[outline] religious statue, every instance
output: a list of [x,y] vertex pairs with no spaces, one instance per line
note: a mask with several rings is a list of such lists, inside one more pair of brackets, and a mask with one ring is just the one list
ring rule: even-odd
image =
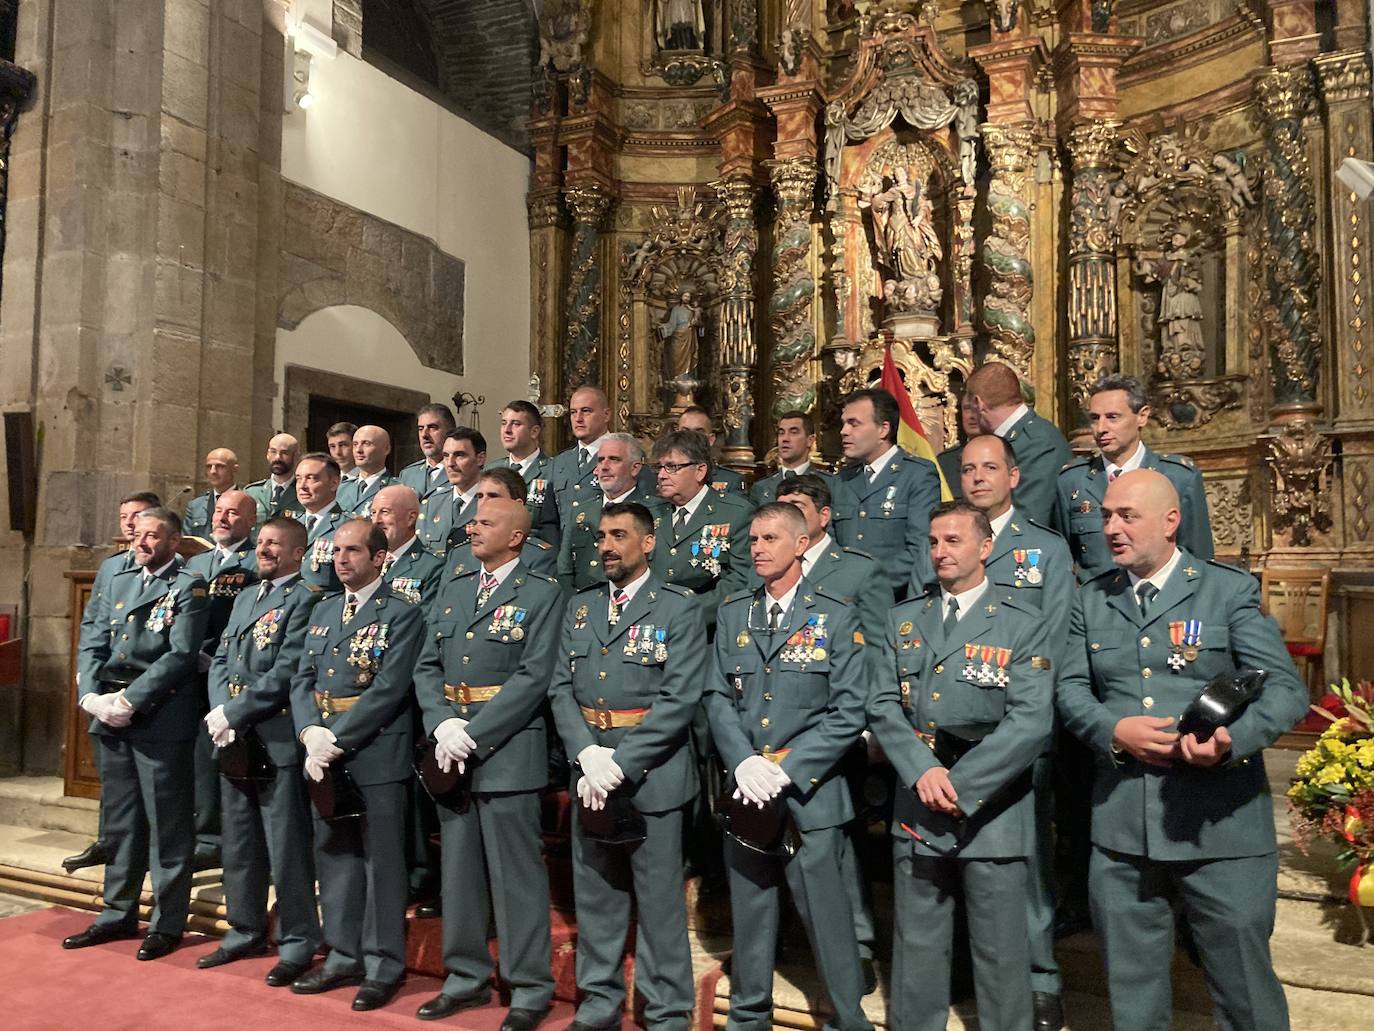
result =
[[696,303],[692,290],[682,290],[677,303],[673,304],[656,328],[659,338],[666,342],[663,364],[664,383],[676,393],[672,408],[679,409],[694,404],[693,393],[700,385],[697,369],[699,341],[705,334],[704,309]]
[[891,276],[884,281],[884,296],[890,308],[900,311],[934,311],[942,294],[939,282],[938,263],[943,257],[943,249],[935,229],[930,198],[920,184],[912,182],[905,166],[898,165],[893,169],[891,186],[883,190],[884,180],[876,174],[862,184],[859,205],[872,211],[874,238],[880,264]]
[[1213,158],[1213,165],[1217,172],[1218,179],[1225,183],[1231,194],[1232,201],[1237,208],[1254,207],[1256,203],[1252,188],[1243,166],[1246,156],[1244,150],[1237,150],[1234,158],[1222,152],[1216,153]]
[[660,49],[666,51],[699,51],[705,48],[705,24],[701,0],[657,0],[655,7],[655,35]]
[[1184,233],[1175,232],[1170,236],[1169,247],[1160,259],[1137,259],[1134,270],[1147,281],[1161,284],[1161,299],[1156,320],[1160,328],[1159,350],[1156,362],[1156,372],[1161,378],[1173,380],[1195,379],[1203,375],[1205,356],[1203,333],[1201,295],[1203,280],[1195,258],[1188,249],[1188,238]]
[[544,5],[544,12],[539,24],[540,55],[537,64],[546,70],[567,73],[583,62],[583,47],[588,43],[590,27],[590,13],[584,6],[583,0],[552,0]]
[[964,79],[954,87],[954,103],[959,107],[954,117],[954,124],[959,143],[960,166],[966,194],[972,195],[975,190],[978,140],[981,134],[978,106],[979,99],[977,84],[971,79]]

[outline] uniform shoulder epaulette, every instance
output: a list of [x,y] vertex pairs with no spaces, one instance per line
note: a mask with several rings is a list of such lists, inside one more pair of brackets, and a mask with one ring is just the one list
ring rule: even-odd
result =
[[313,594],[318,594],[323,593],[323,587],[308,581],[301,580],[298,581],[298,585],[302,586],[309,592]]
[[392,591],[390,596],[394,599],[399,600],[408,605],[415,605],[418,603],[406,595],[398,591]]
[[1215,559],[1206,559],[1204,563],[1208,566],[1214,567],[1250,580],[1254,579],[1253,575],[1248,571],[1225,562]]
[[586,594],[593,594],[599,592],[604,592],[607,590],[606,583],[593,584],[583,588],[574,592],[574,596],[578,596]]
[[553,545],[539,538],[532,537],[527,540],[542,551],[547,551],[552,550]]
[[537,572],[527,567],[524,574],[531,580],[541,581],[556,586],[560,583],[556,578],[543,573]]
[[1061,467],[1060,473],[1076,467],[1087,465],[1091,460],[1093,456],[1089,455],[1080,455],[1075,457]]
[[1028,516],[1022,515],[1019,518],[1026,523],[1041,531],[1052,535],[1059,538],[1060,540],[1064,540],[1063,535],[1051,527]]
[[267,478],[256,480],[247,484],[245,489],[262,486],[267,483]]
[[749,589],[744,591],[736,591],[726,595],[721,602],[722,606],[731,603],[746,599],[752,599],[755,593]]
[[[693,596],[692,592],[686,588],[676,584],[671,584],[660,582],[658,586],[662,589],[688,599]],[[604,588],[604,584],[599,586]]]
[[1196,469],[1196,465],[1194,461],[1186,455],[1178,454],[1159,454],[1161,460],[1184,466],[1189,469]]
[[1106,568],[1089,578],[1085,583],[1097,583],[1105,580],[1110,577],[1115,577],[1119,575],[1124,576],[1125,572],[1120,568],[1113,565]]
[[852,597],[834,590],[825,586],[817,586],[813,585],[812,590],[814,594],[847,605],[852,604]]
[[843,553],[874,561],[873,556],[868,552],[861,549],[848,546],[841,546],[839,550]]

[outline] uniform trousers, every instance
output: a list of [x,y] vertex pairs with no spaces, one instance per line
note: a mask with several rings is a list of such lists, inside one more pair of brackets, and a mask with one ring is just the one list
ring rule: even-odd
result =
[[1035,842],[1027,861],[1026,916],[1031,968],[1032,991],[1057,995],[1062,993],[1062,979],[1054,950],[1055,895],[1054,874],[1055,853],[1053,824],[1054,798],[1053,759],[1046,754],[1035,758],[1032,768],[1035,820]]
[[1221,1031],[1285,1031],[1290,1025],[1285,995],[1272,967],[1269,944],[1275,921],[1278,854],[1189,862],[1162,862],[1094,847],[1088,880],[1094,923],[1101,939],[1115,1031],[1167,1031],[1171,1026],[1172,1001],[1170,971],[1175,945],[1174,906],[1180,905],[1194,936]]
[[539,792],[475,795],[467,812],[461,813],[442,805],[437,806],[441,840],[443,908],[443,950],[447,976],[442,992],[455,997],[473,994],[485,988],[493,972],[487,940],[488,917],[494,913],[498,943],[499,968],[502,980],[511,986],[511,1007],[541,1011],[550,1005],[553,989],[550,956],[549,884],[542,852]]
[[121,926],[131,930],[138,924],[138,905],[145,875],[151,873],[155,906],[149,922],[149,931],[180,937],[186,925],[193,869],[194,833],[193,741],[137,741],[105,734],[95,734],[102,783],[104,832],[113,856],[105,868],[103,896],[105,907],[94,922],[100,926]]
[[223,882],[229,931],[222,942],[226,950],[235,951],[268,941],[268,885],[276,884],[277,934],[279,960],[304,965],[310,962],[322,940],[315,890],[315,871],[310,838],[311,809],[300,765],[276,767],[272,780],[237,782],[222,777]]
[[324,968],[330,973],[362,973],[366,979],[388,984],[397,982],[404,974],[407,883],[405,860],[405,782],[359,786],[366,808],[365,816],[328,821],[315,819],[316,862],[319,879],[324,938],[331,951]]

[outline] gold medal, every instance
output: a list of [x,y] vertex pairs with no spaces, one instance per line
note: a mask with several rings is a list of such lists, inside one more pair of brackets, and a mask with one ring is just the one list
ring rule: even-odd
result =
[[1091,512],[1092,508],[1091,502],[1086,500],[1079,505],[1080,512],[1087,513]]
[[913,631],[913,623],[910,621],[905,621],[900,624],[898,630],[899,636],[907,636]]
[[742,648],[748,645],[750,641],[749,633],[743,630],[737,635],[736,642],[737,646]]
[[813,649],[812,648],[811,657],[812,661],[822,661],[826,659],[827,655],[826,649],[822,647],[818,647]]
[[1199,655],[1199,649],[1195,646],[1190,645],[1183,648],[1182,653],[1185,660],[1189,662],[1196,661]]
[[524,634],[522,627],[518,626],[511,629],[510,634],[511,639],[515,641],[519,641],[523,640]]

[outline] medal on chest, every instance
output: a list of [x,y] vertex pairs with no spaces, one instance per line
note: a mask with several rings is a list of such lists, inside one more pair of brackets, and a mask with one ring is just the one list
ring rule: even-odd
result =
[[692,556],[690,562],[692,566],[701,568],[711,575],[719,577],[721,570],[721,557],[729,551],[729,524],[709,524],[703,528],[698,539],[693,542],[690,549]]
[[252,637],[255,647],[259,650],[265,650],[279,630],[284,615],[282,609],[273,609],[258,619],[255,623],[252,630]]
[[961,676],[965,679],[972,680],[976,678],[977,674],[975,663],[978,647],[977,643],[967,643],[964,647],[966,662],[961,672]]
[[219,598],[233,598],[237,596],[247,583],[247,574],[242,571],[228,573],[224,573],[214,578],[211,582],[209,590],[209,596]]
[[333,546],[332,539],[326,538],[320,538],[315,541],[311,549],[311,556],[310,563],[312,572],[318,572],[321,567],[332,564],[333,556]]
[[381,658],[388,645],[388,624],[372,624],[367,627],[355,632],[349,641],[349,650],[346,662],[355,669],[357,684],[364,685],[370,683],[375,674]]
[[574,612],[574,629],[579,630],[583,629],[587,626],[588,606],[582,605]]
[[666,637],[666,628],[649,624],[633,624],[628,628],[626,642],[623,648],[624,656],[632,658],[651,658],[655,662],[661,663],[667,660]]
[[993,646],[985,645],[979,645],[979,651],[981,662],[977,672],[977,679],[980,684],[986,685],[991,683],[994,675],[991,661],[994,656],[995,650]]
[[895,510],[895,498],[897,490],[896,485],[891,485],[886,488],[885,496],[880,505],[881,510],[885,516],[891,516]]
[[806,625],[789,637],[780,655],[780,660],[785,663],[790,662],[805,665],[811,662],[825,661],[827,655],[828,633],[826,625],[827,616],[823,613],[817,613],[810,616]]
[[1009,676],[1007,669],[1012,653],[1010,648],[996,647],[995,655],[997,670],[992,682],[997,686],[1005,688],[1009,683]]
[[149,613],[145,623],[145,629],[154,633],[159,633],[173,625],[175,617],[176,593],[174,588],[157,601]]
[[536,478],[529,483],[527,494],[527,504],[532,507],[543,506],[548,483],[547,479]]
[[1201,638],[1201,622],[1195,619],[1183,621],[1170,621],[1169,626],[1171,652],[1167,661],[1172,670],[1178,672],[1184,669],[1187,663],[1194,661],[1198,658]]
[[417,577],[395,577],[390,582],[390,586],[393,592],[398,594],[415,604],[419,604],[421,600],[421,592],[422,580]]
[[501,605],[494,611],[491,622],[486,629],[489,634],[500,635],[502,640],[510,640],[521,641],[524,636],[523,623],[527,617],[527,610],[513,605]]

